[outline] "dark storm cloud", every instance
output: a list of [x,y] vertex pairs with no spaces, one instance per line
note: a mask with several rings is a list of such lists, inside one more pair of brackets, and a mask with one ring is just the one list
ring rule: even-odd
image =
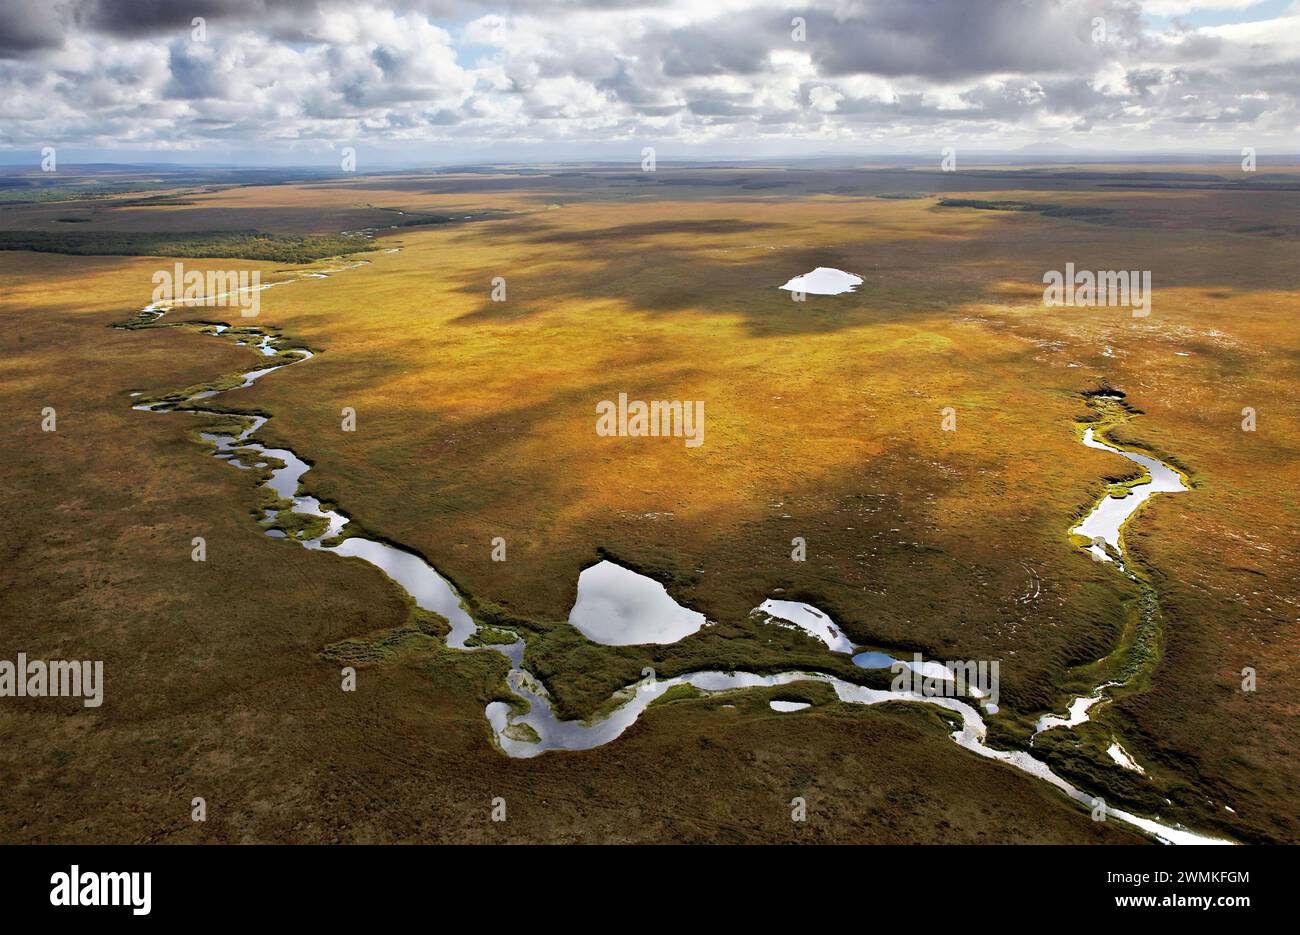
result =
[[259,0],[151,0],[86,0],[79,4],[81,22],[90,29],[122,37],[144,36],[169,31],[189,30],[194,17],[201,17],[210,22],[234,21],[245,22],[267,17],[270,13],[285,14],[301,13],[303,9],[318,6],[313,0],[286,0],[282,3],[269,4]]
[[[17,57],[36,51],[61,47],[67,34],[76,29],[113,37],[126,38],[189,34],[195,17],[202,17],[209,28],[254,28],[285,41],[309,40],[322,15],[332,10],[347,10],[357,5],[351,0],[173,0],[5,0],[0,6],[0,57]],[[487,5],[459,0],[412,1],[386,4],[390,9],[415,11],[442,18],[467,15]]]
[[648,87],[643,81],[638,81],[630,71],[628,62],[620,60],[616,65],[615,73],[596,82],[597,88],[615,99],[633,105],[652,106],[661,105],[661,95]]
[[1067,3],[997,0],[973,3],[968,0],[883,0],[877,3],[859,5],[850,13],[838,16],[827,10],[807,14],[808,42],[824,75],[870,74],[893,77],[910,76],[949,80],[1001,73],[1087,71],[1100,59],[1106,47],[1092,40],[1093,17],[1103,16],[1110,30],[1136,26],[1135,16],[1129,6],[1110,3]]
[[676,30],[654,40],[662,45],[663,73],[672,78],[721,75],[726,74],[749,75],[765,70],[774,45],[771,30],[750,28],[737,31],[734,16],[702,25]]
[[169,68],[172,79],[164,91],[165,96],[172,99],[199,100],[224,97],[227,89],[221,73],[213,69],[207,57],[202,57],[196,49],[189,45],[175,44],[169,48]]
[[72,11],[69,4],[62,4],[48,0],[5,0],[0,6],[0,57],[16,57],[38,51],[61,47],[65,33],[71,25]]
[[[192,18],[200,16],[213,22],[228,21],[247,22],[266,17],[268,12],[262,0],[187,0],[183,3],[172,0],[5,0],[0,6],[0,57],[19,58],[33,52],[60,48],[71,33],[85,31],[112,36],[133,37],[191,30]],[[317,5],[313,0],[287,0],[274,6],[278,15],[300,13]]]
[[[245,26],[259,26],[278,36],[307,38],[310,34],[310,27],[324,13],[356,7],[354,0],[182,0],[70,0],[64,5],[75,11],[75,17],[84,27],[115,36],[134,37],[190,28],[194,17],[202,17],[210,24],[226,23]],[[422,13],[434,18],[447,19],[475,15],[493,9],[527,13],[543,7],[571,10],[594,9],[633,9],[647,5],[644,0],[551,0],[543,5],[533,0],[497,3],[486,0],[392,0],[384,5],[393,11]],[[35,7],[56,5],[57,0],[14,0],[15,4]]]

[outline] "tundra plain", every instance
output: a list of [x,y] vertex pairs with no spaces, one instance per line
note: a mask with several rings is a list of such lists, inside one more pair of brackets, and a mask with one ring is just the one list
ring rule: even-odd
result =
[[[274,416],[258,438],[309,459],[308,491],[345,511],[364,532],[415,549],[459,588],[477,618],[528,634],[527,663],[567,718],[590,717],[648,666],[664,677],[708,667],[771,671],[802,667],[878,684],[808,636],[750,615],[766,597],[805,601],[830,614],[856,644],[933,658],[1001,660],[1001,711],[988,720],[996,744],[1025,749],[1038,718],[1121,673],[1132,676],[1085,726],[1040,734],[1032,748],[1063,776],[1123,807],[1245,842],[1300,842],[1297,750],[1300,442],[1297,429],[1300,174],[1280,169],[1238,185],[1227,167],[992,169],[959,172],[662,166],[655,173],[573,166],[176,187],[158,201],[114,206],[120,195],[0,207],[0,230],[173,235],[251,231],[303,239],[373,228],[350,255],[368,264],[264,292],[256,324],[291,335],[317,354],[240,392],[237,406]],[[204,455],[185,416],[133,412],[130,402],[250,367],[253,352],[179,328],[116,330],[150,300],[151,278],[172,256],[83,255],[0,250],[6,523],[0,526],[1,655],[105,660],[105,704],[92,711],[69,699],[0,706],[0,837],[7,841],[1142,841],[1122,824],[1098,821],[1047,785],[952,745],[947,720],[925,705],[852,708],[818,685],[661,701],[613,744],[515,761],[494,750],[482,707],[499,694],[505,663],[492,655],[453,652],[375,568],[262,536],[254,478]],[[672,645],[597,646],[567,623],[580,570],[605,557],[650,576],[712,624]],[[1080,425],[1098,416],[1082,394],[1109,387],[1127,394],[1108,438],[1176,465],[1193,489],[1149,500],[1124,532],[1135,581],[1092,559],[1067,532],[1113,484],[1136,477],[1130,461],[1080,445]],[[1043,307],[1043,274],[1066,266],[1151,271],[1151,315],[1104,307]],[[597,435],[596,405],[619,397],[705,401],[705,443]],[[863,276],[855,292],[795,300],[778,286],[819,266]],[[266,282],[330,264],[185,255],[193,269],[258,269]],[[168,319],[242,324],[219,308],[177,309]],[[1147,770],[1140,776],[1105,756],[1116,740]],[[339,665],[358,666],[358,692],[339,691]],[[795,715],[772,711],[769,699],[812,702]],[[206,797],[210,821],[190,821],[191,797]],[[790,822],[792,797],[807,798],[809,821]],[[489,821],[495,796],[510,802],[510,821]],[[207,562],[191,562],[191,537],[206,538]],[[58,431],[40,431],[45,406],[58,411]],[[807,541],[807,561],[791,561],[793,538]],[[356,411],[356,432],[340,430],[344,406]]]

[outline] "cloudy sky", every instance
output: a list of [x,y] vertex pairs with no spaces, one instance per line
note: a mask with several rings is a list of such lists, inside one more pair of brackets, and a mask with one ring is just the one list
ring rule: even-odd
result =
[[929,152],[947,146],[1003,151],[1043,144],[1103,150],[1300,152],[1300,0],[822,0],[793,4],[779,0],[423,0],[4,0],[0,7],[0,162],[36,162],[41,146],[56,145],[62,162],[95,160],[334,165],[343,146],[355,146],[359,165],[495,160],[635,158],[649,144],[665,159]]

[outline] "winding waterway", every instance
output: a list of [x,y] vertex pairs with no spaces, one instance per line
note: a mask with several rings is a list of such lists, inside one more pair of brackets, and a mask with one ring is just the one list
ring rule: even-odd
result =
[[[1070,532],[1085,536],[1093,541],[1088,550],[1098,561],[1112,561],[1105,546],[1109,545],[1120,558],[1120,567],[1123,568],[1121,532],[1124,525],[1153,494],[1182,492],[1188,489],[1181,474],[1175,469],[1152,456],[1115,447],[1098,439],[1093,428],[1087,427],[1081,441],[1086,447],[1108,451],[1118,454],[1142,467],[1146,473],[1146,480],[1127,488],[1128,494],[1122,497],[1105,495],[1093,510]],[[1118,396],[1101,396],[1097,398],[1119,401]]]
[[[1135,580],[1136,576],[1126,568],[1122,543],[1123,528],[1153,494],[1182,492],[1189,489],[1183,475],[1174,468],[1149,455],[1120,448],[1100,440],[1093,426],[1087,426],[1080,441],[1085,447],[1117,453],[1144,469],[1145,478],[1120,488],[1126,495],[1117,497],[1106,491],[1090,513],[1069,532],[1087,537],[1092,542],[1086,549],[1097,562],[1115,562],[1120,572]],[[1108,681],[1094,688],[1088,695],[1075,698],[1068,707],[1068,712],[1064,717],[1048,713],[1039,718],[1034,737],[1048,729],[1074,727],[1088,721],[1092,711],[1109,700],[1108,689],[1123,684],[1123,681]],[[1091,395],[1093,400],[1122,403],[1125,394],[1104,392]]]
[[[240,424],[238,431],[210,431],[199,433],[213,448],[213,455],[239,469],[269,471],[264,485],[290,506],[288,511],[316,518],[324,530],[308,538],[297,538],[274,526],[278,510],[267,510],[263,520],[267,535],[290,539],[306,548],[364,560],[380,569],[422,608],[444,617],[451,627],[445,643],[456,650],[498,652],[511,663],[506,680],[516,702],[493,701],[484,710],[496,746],[509,757],[528,758],[550,751],[592,749],[617,739],[656,700],[675,687],[688,685],[707,694],[815,681],[830,686],[841,702],[864,705],[899,702],[925,703],[948,710],[962,725],[950,735],[958,745],[982,757],[999,761],[1052,785],[1090,809],[1095,797],[1065,781],[1029,752],[993,749],[985,743],[987,728],[979,709],[960,698],[867,688],[824,673],[796,670],[767,675],[740,671],[697,671],[670,678],[647,677],[616,692],[603,717],[568,722],[555,716],[546,687],[523,667],[525,644],[518,636],[511,644],[467,645],[479,628],[454,587],[420,556],[399,546],[347,534],[350,517],[299,491],[310,465],[290,449],[269,448],[253,440],[268,418],[204,408],[199,403],[240,391],[278,370],[309,360],[315,355],[306,347],[291,347],[273,330],[244,325],[238,328],[213,323],[185,323],[178,325],[253,348],[274,361],[238,374],[242,381],[228,389],[185,391],[135,403],[134,409],[156,413],[184,412]],[[586,609],[574,623],[602,642],[622,643],[643,624],[657,629],[658,642],[672,642],[705,625],[704,617],[677,605],[656,582],[612,564],[586,580],[597,587]],[[855,653],[856,648],[825,614],[810,605],[769,599],[755,611],[801,629],[836,653]],[[1105,815],[1133,826],[1166,843],[1226,844],[1230,842],[1107,806]],[[157,302],[143,308],[136,320],[118,327],[143,328],[157,325],[175,303]],[[862,668],[881,668],[898,662],[886,654],[867,652],[852,656]],[[324,270],[258,286],[261,290],[308,278],[319,278],[340,270]],[[614,610],[618,615],[615,627],[599,623],[599,613]],[[632,582],[628,575],[644,579],[622,595],[614,585]],[[180,303],[190,307],[205,302],[201,299]],[[802,710],[781,704],[774,710]],[[664,612],[672,622],[663,627]]]

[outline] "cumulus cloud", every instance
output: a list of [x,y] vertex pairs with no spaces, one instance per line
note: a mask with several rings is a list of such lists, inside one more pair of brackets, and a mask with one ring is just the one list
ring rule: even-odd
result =
[[[523,144],[562,142],[580,157],[583,146],[652,140],[671,146],[742,150],[752,141],[782,144],[788,154],[818,150],[829,139],[859,149],[966,144],[995,146],[1046,138],[1087,146],[1124,148],[1198,145],[1297,147],[1300,8],[1263,17],[1248,0],[1041,0],[813,0],[795,5],[776,0],[566,0],[541,4],[512,0],[286,0],[7,0],[0,10],[0,147],[16,150],[53,142],[90,148],[206,151],[239,146],[250,157],[285,147],[321,151],[357,140],[388,146],[481,144],[504,156]],[[200,40],[193,33],[194,17],[205,21]]]

